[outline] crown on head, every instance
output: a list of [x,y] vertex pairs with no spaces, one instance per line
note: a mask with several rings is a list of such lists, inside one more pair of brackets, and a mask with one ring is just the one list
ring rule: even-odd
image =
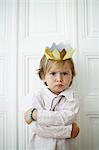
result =
[[61,43],[57,45],[54,43],[53,43],[51,47],[52,48],[46,47],[45,49],[45,53],[44,53],[47,59],[54,60],[65,60],[71,58],[72,58],[72,56],[75,50],[68,45],[63,45],[65,44]]

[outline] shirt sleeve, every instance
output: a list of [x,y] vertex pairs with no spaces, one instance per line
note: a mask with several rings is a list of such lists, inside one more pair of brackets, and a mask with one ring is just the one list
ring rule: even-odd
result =
[[72,125],[64,126],[52,126],[48,127],[37,125],[36,128],[35,127],[33,131],[39,136],[47,138],[60,138],[58,139],[63,138],[61,139],[66,138],[71,138]]
[[73,123],[76,119],[79,109],[79,102],[77,98],[74,98],[66,100],[66,102],[65,102],[62,110],[57,111],[43,110],[39,110],[38,108],[37,123],[40,124],[42,126],[66,126],[72,124],[72,121]]

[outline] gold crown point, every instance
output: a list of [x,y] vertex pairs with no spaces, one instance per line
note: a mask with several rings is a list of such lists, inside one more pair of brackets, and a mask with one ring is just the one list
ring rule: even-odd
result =
[[72,56],[75,50],[72,48],[68,49],[68,50],[65,55],[63,59],[64,60],[71,58],[72,58]]
[[56,48],[52,53],[54,57],[56,60],[60,60],[60,53]]
[[60,56],[62,60],[65,55],[66,53],[66,50],[64,49],[60,52]]

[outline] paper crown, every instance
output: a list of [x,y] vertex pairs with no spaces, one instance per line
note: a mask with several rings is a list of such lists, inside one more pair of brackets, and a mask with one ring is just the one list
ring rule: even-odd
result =
[[44,53],[47,59],[54,60],[65,60],[71,58],[72,58],[72,56],[75,50],[68,45],[63,45],[65,44],[61,43],[57,45],[54,43],[53,43],[51,47],[52,48],[46,47],[45,49],[45,53]]

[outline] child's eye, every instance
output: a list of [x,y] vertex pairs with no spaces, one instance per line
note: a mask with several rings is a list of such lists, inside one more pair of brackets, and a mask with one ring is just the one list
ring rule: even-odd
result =
[[66,72],[61,73],[64,75],[65,75],[69,74]]
[[65,75],[68,76],[72,74],[69,72],[64,72],[62,73],[65,77]]
[[55,74],[56,76],[56,72],[51,72],[50,74],[54,76]]

